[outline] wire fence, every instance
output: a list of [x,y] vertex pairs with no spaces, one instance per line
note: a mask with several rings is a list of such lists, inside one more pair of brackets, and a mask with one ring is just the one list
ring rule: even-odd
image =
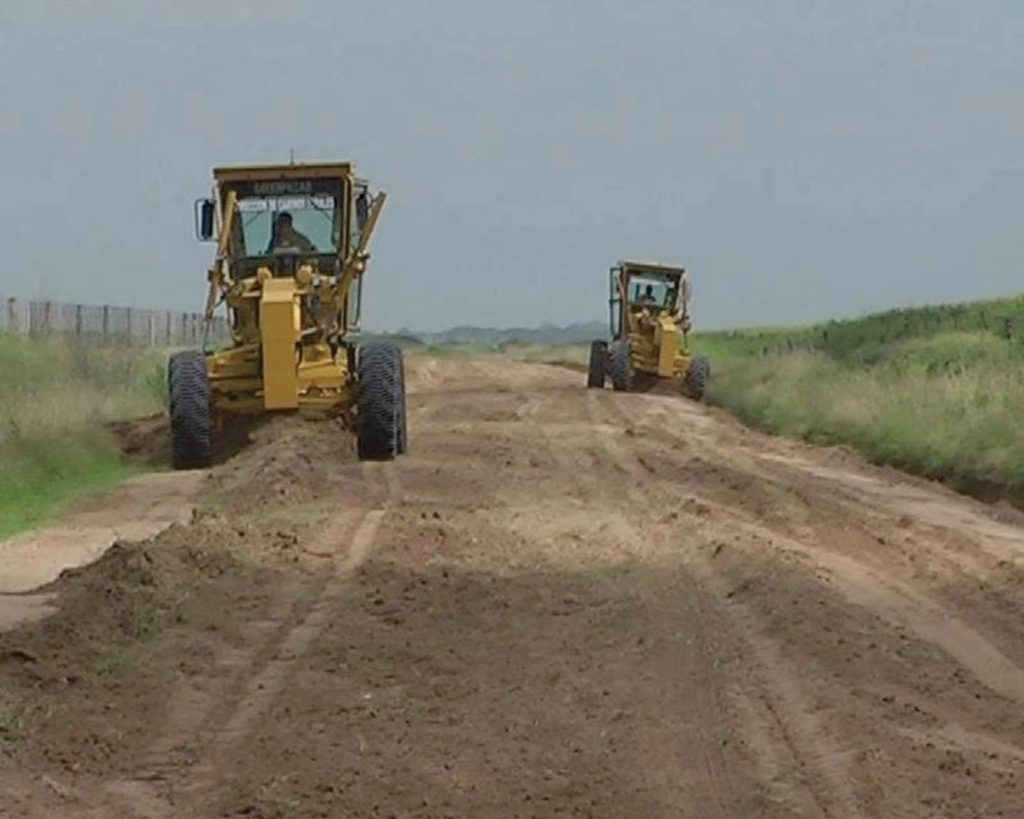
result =
[[[96,306],[65,303],[47,300],[24,300],[12,297],[4,299],[0,308],[0,333],[39,337],[69,337],[93,340],[97,342],[175,347],[197,346],[203,341],[204,319],[202,314],[100,305]],[[217,317],[210,323],[209,340],[215,343],[227,339],[229,335],[228,325],[224,317]]]

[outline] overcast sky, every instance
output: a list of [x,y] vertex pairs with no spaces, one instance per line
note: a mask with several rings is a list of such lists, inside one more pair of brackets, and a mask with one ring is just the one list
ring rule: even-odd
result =
[[707,327],[794,322],[912,303],[989,296],[1024,290],[1024,5],[1017,0],[548,0],[399,0],[296,0],[276,2],[0,0],[0,294],[199,310],[211,249],[193,238],[192,201],[207,192],[212,165],[269,161],[349,158],[391,196],[377,235],[366,289],[365,324],[373,328],[564,323],[603,317],[608,265],[628,256],[677,261],[693,273],[695,323]]

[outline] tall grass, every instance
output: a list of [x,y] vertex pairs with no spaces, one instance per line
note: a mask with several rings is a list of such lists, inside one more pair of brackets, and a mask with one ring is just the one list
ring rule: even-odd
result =
[[158,411],[163,405],[165,390],[163,353],[143,348],[94,346],[90,344],[0,336],[0,538],[41,520],[78,495],[117,482],[132,470],[121,458],[117,444],[103,427],[106,422]]
[[1024,488],[1024,439],[1019,421],[1024,404],[1024,346],[987,331],[947,331],[881,342],[864,329],[861,346],[846,346],[840,351],[800,348],[763,351],[741,335],[714,334],[703,340],[713,353],[713,376],[707,400],[727,408],[754,426],[820,443],[853,445],[877,462],[898,466],[931,477],[946,479],[963,486],[996,485],[1019,491]]
[[1024,295],[985,301],[895,309],[858,318],[837,320],[811,326],[740,331],[731,333],[712,333],[712,337],[729,339],[732,347],[741,346],[748,351],[783,352],[798,350],[812,350],[824,353],[832,358],[851,363],[873,364],[883,357],[891,345],[910,340],[959,333],[978,333],[1001,336],[1019,336],[1024,329]]

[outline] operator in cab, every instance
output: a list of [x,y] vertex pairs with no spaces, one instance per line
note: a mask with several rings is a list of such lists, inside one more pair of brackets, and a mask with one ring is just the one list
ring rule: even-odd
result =
[[653,285],[648,284],[643,294],[640,298],[638,303],[645,305],[655,305],[658,303],[653,291]]
[[316,249],[312,242],[303,234],[294,228],[291,214],[282,210],[274,219],[271,242],[268,248],[268,254],[281,252],[314,253]]

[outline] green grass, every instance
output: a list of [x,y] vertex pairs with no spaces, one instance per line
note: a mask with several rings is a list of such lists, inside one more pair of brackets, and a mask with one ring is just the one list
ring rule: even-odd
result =
[[115,485],[135,470],[122,460],[117,443],[104,428],[105,422],[156,412],[164,406],[164,352],[139,348],[99,346],[0,336],[0,538],[42,522],[81,496]]
[[733,349],[738,345],[745,349],[767,352],[787,352],[795,350],[808,350],[825,353],[831,358],[850,363],[875,364],[885,352],[901,342],[949,334],[974,333],[1004,337],[1008,329],[1016,337],[1024,328],[1024,295],[977,302],[896,309],[853,319],[836,320],[805,327],[749,329],[733,332],[707,334],[706,340],[729,339]]
[[712,357],[713,371],[708,401],[728,409],[752,425],[779,434],[804,438],[817,443],[853,445],[874,461],[950,482],[965,489],[999,487],[1018,493],[1024,489],[1024,438],[1019,429],[1024,400],[1024,342],[1019,334],[1024,298],[894,311],[852,320],[779,331],[742,331],[703,334],[697,344]]

